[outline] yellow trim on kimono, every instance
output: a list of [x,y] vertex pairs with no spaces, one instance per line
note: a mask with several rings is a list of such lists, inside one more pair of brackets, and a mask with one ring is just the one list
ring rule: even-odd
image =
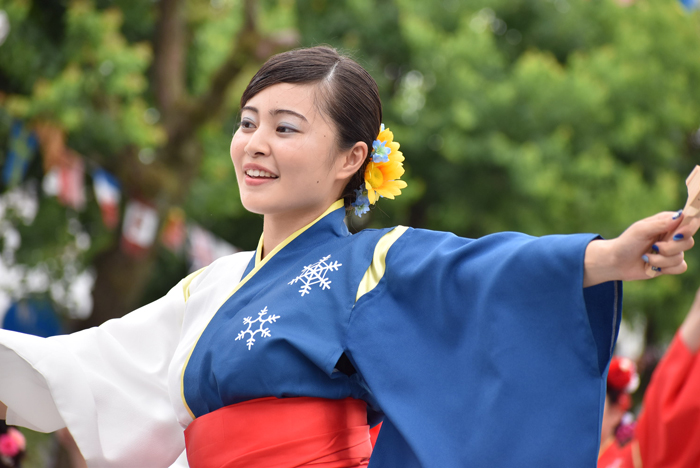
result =
[[[272,257],[300,235],[326,216],[330,213],[340,208],[344,208],[344,202],[342,199],[335,202],[322,214],[312,222],[293,233],[277,246],[264,258],[260,261],[263,243],[263,237],[261,236],[256,253],[255,262],[255,266],[236,286],[217,309],[217,312],[230,298],[234,294],[256,274]],[[184,376],[187,365],[196,346],[204,331],[216,314],[215,312],[204,328],[203,328],[188,355],[183,366],[181,374],[181,398],[186,409],[192,418],[196,419],[186,401],[184,393]]]
[[359,284],[356,299],[356,303],[363,295],[368,293],[375,288],[384,275],[386,270],[386,257],[389,250],[394,243],[405,233],[408,228],[404,226],[398,226],[386,234],[378,241],[374,251],[372,261]]
[[198,275],[204,271],[206,267],[204,267],[188,275],[183,281],[183,290],[184,300],[186,303],[190,296],[190,292],[189,287],[192,282]]
[[[255,268],[248,276],[252,275],[257,270],[273,256],[283,248],[308,229],[329,214],[334,211],[344,206],[344,202],[342,199],[335,202],[322,214],[312,222],[293,233],[277,246],[262,260],[263,240],[263,235],[261,234],[256,251],[255,260]],[[244,281],[247,281],[248,277],[239,285],[239,286],[243,284]]]

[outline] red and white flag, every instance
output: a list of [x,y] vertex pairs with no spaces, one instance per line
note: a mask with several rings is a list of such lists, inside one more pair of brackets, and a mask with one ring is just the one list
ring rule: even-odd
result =
[[132,199],[127,203],[122,230],[121,247],[128,254],[135,257],[144,256],[152,245],[156,237],[159,223],[157,211],[153,206],[145,202]]
[[187,233],[185,222],[185,212],[180,208],[176,207],[172,207],[169,211],[161,233],[161,242],[165,247],[174,252],[180,252],[186,239]]
[[189,226],[189,245],[188,254],[191,264],[191,271],[195,271],[208,265],[220,257],[238,252],[240,250],[206,230],[195,224]]
[[114,229],[117,225],[119,221],[119,205],[121,198],[121,191],[119,182],[113,175],[102,169],[96,169],[93,173],[93,186],[97,202],[101,211],[104,224],[110,229]]
[[84,180],[85,174],[83,158],[78,154],[70,150],[70,154],[66,158],[66,162],[60,165],[56,165],[45,174],[42,184],[45,193],[49,195],[56,196],[63,205],[70,207],[77,211],[81,211],[85,205],[85,191]]

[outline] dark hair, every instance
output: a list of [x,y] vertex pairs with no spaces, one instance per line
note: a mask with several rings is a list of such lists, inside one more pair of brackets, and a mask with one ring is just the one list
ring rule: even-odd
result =
[[[293,50],[273,56],[264,64],[251,80],[241,97],[241,108],[259,92],[270,86],[281,83],[318,84],[320,110],[331,118],[337,129],[338,137],[337,146],[342,150],[348,149],[358,142],[366,142],[369,152],[379,132],[382,119],[382,108],[377,84],[368,72],[351,58],[340,54],[334,49],[326,46],[319,46],[310,48]],[[347,209],[355,198],[354,190],[364,186],[364,172],[369,159],[367,157],[361,168],[349,181],[342,194]]]
[[607,384],[606,389],[606,393],[608,397],[611,404],[618,404],[620,398],[624,392],[624,390],[617,389],[612,386],[613,385]]

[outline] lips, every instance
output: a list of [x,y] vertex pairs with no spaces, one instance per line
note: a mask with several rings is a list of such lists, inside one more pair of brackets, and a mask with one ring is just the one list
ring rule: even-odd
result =
[[252,178],[261,179],[275,179],[279,177],[265,170],[253,169],[248,169],[244,171],[245,175]]
[[280,177],[272,172],[260,165],[248,163],[243,166],[244,182],[246,186],[251,187],[263,186],[272,183]]

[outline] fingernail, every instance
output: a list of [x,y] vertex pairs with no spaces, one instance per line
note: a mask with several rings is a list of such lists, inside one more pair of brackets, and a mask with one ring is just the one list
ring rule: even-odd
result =
[[650,262],[649,261],[649,259],[647,255],[645,253],[642,257],[642,260],[646,263]]
[[656,272],[661,272],[661,268],[653,266],[652,265],[651,269]]
[[655,244],[651,246],[652,250],[656,253],[659,253],[659,249],[657,245]]
[[679,210],[672,218],[674,220],[679,218],[683,212],[683,209]]
[[673,236],[673,240],[675,241],[679,241],[683,239],[684,237],[684,235],[679,233]]

